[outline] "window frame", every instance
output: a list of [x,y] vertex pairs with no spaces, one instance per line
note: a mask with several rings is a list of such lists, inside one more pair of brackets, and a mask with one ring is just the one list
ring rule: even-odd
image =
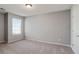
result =
[[[12,33],[13,35],[19,35],[22,34],[22,21],[20,17],[12,17]],[[17,32],[18,31],[18,28],[17,27],[19,26],[20,29],[19,29],[19,32]],[[16,29],[13,29],[14,25]],[[14,21],[13,19],[18,19]],[[20,24],[18,24],[18,22],[20,22]],[[15,21],[17,21],[15,22]],[[20,20],[20,21],[19,21]],[[13,23],[14,22],[14,23]],[[15,24],[14,24],[15,23]],[[16,23],[17,23],[17,24]],[[15,24],[16,24],[16,25]]]

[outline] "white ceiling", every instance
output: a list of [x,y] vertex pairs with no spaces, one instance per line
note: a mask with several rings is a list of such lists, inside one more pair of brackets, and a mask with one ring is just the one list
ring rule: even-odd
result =
[[65,10],[70,9],[72,5],[68,4],[34,4],[33,3],[32,8],[28,9],[24,4],[0,4],[0,8],[2,8],[6,9],[6,11],[19,15],[24,16],[30,16],[44,13],[53,12]]

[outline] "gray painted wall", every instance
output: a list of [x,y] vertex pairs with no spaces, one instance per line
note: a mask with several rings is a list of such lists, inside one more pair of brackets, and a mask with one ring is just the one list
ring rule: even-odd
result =
[[25,27],[26,39],[35,40],[49,42],[54,43],[52,42],[56,43],[70,45],[70,11],[68,10],[64,11],[56,12],[52,13],[44,14],[33,16],[26,18],[25,25]]
[[0,13],[0,42],[4,42],[4,15],[1,15]]

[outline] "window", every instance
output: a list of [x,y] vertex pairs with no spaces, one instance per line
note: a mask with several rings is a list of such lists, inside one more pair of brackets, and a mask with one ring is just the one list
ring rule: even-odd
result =
[[21,34],[21,19],[17,18],[13,18],[12,21],[12,34]]

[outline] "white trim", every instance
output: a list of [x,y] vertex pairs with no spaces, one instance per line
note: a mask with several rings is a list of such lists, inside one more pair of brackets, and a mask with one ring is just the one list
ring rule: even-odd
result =
[[[51,42],[43,41],[37,40],[33,40],[31,41],[36,41],[45,43],[52,44],[60,45],[64,46],[71,47],[70,45],[61,43]],[[32,39],[27,39],[30,40]]]

